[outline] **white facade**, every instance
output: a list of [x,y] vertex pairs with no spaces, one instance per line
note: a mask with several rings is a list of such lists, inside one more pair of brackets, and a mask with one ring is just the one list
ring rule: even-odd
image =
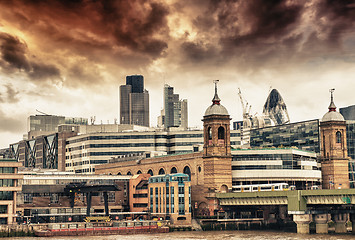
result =
[[233,185],[257,184],[281,182],[289,183],[289,185],[299,185],[303,187],[310,185],[318,185],[321,181],[321,176],[320,163],[317,163],[316,153],[290,148],[277,148],[273,149],[258,149],[236,150],[232,150],[232,171]]
[[[203,130],[170,131],[152,130],[147,129],[147,131],[124,130],[119,132],[96,132],[78,135],[74,137],[68,138],[66,146],[66,158],[65,163],[66,167],[66,171],[78,173],[94,173],[95,165],[107,163],[111,158],[134,153],[155,152],[166,152],[167,154],[184,153],[192,152],[195,146],[203,143]],[[231,146],[235,148],[240,146],[240,130],[233,130],[231,133]]]

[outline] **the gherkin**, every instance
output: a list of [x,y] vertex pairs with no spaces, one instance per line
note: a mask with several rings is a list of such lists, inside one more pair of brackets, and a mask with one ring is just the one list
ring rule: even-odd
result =
[[270,93],[264,105],[263,112],[263,114],[268,116],[272,119],[275,124],[275,125],[279,125],[287,123],[291,122],[290,121],[285,102],[283,100],[279,92],[275,89],[273,89]]

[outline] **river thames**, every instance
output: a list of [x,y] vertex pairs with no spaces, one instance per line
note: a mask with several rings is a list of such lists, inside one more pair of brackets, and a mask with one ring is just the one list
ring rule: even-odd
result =
[[40,238],[36,237],[25,237],[7,238],[5,239],[20,240],[37,239],[60,240],[102,240],[133,240],[137,239],[142,240],[180,240],[184,239],[197,240],[235,240],[239,239],[260,240],[264,240],[268,239],[273,240],[322,240],[326,239],[329,240],[346,240],[355,239],[355,235],[347,234],[340,235],[336,234],[305,234],[290,233],[270,231],[204,231],[202,232],[193,231],[189,232],[176,232],[157,234],[118,235],[98,236],[81,236],[75,237],[71,236],[65,237]]

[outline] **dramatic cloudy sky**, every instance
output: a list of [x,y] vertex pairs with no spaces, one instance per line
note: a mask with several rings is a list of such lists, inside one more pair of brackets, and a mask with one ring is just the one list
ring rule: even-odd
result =
[[60,1],[13,0],[0,2],[0,148],[7,147],[9,143],[18,142],[27,130],[26,123],[28,115],[36,114],[36,109],[49,114],[84,117],[96,116],[96,123],[112,123],[115,118],[119,118],[118,87],[125,83],[125,75],[144,74],[146,88],[150,94],[150,117],[152,126],[156,126],[156,119],[163,105],[162,95],[164,83],[170,84],[181,97],[189,100],[189,125],[201,127],[201,119],[213,96],[213,79],[220,79],[219,95],[234,121],[240,120],[242,111],[236,89],[241,88],[243,95],[252,106],[252,113],[260,113],[271,87],[278,89],[286,103],[292,122],[322,117],[329,104],[329,88],[335,88],[335,102],[338,108],[355,104],[354,90],[355,84],[355,1],[321,0],[300,1],[254,0],[130,0],[104,1],[84,0]]

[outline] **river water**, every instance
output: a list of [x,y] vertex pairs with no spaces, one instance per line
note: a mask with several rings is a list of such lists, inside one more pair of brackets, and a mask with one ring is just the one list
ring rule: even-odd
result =
[[26,237],[7,238],[5,239],[20,240],[39,240],[37,239],[46,240],[102,240],[149,240],[182,240],[186,239],[191,240],[236,240],[240,239],[257,240],[322,240],[326,239],[333,240],[344,240],[355,239],[355,235],[347,234],[338,235],[336,234],[304,234],[290,233],[270,231],[206,231],[202,232],[193,231],[189,232],[176,232],[157,234],[118,235],[98,236],[60,237],[48,238]]

